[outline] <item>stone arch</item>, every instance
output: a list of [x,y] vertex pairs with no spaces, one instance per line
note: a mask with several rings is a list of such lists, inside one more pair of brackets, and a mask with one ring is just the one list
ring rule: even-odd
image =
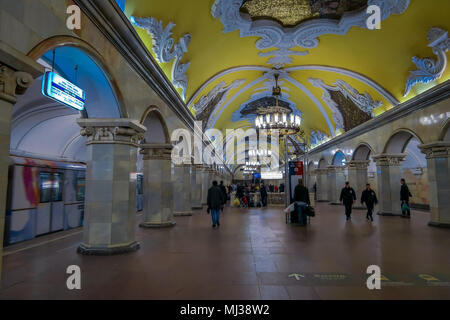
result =
[[373,150],[371,146],[368,144],[364,142],[363,142],[358,145],[353,153],[352,158],[352,160],[369,160],[370,155],[373,154]]
[[340,166],[344,166],[347,161],[347,157],[346,157],[344,152],[340,150],[337,150],[334,154],[331,163],[331,165]]
[[128,118],[128,113],[124,103],[120,88],[109,67],[108,64],[101,54],[91,45],[83,40],[72,36],[53,36],[42,41],[29,51],[27,55],[29,57],[36,61],[49,51],[62,47],[73,47],[82,51],[96,63],[100,70],[102,70],[110,85],[118,105],[119,109],[120,117],[124,118]]
[[404,152],[409,142],[412,138],[416,138],[421,144],[424,141],[413,131],[409,129],[402,128],[397,130],[391,135],[386,144],[384,148],[384,153],[393,154],[399,154]]
[[325,159],[323,158],[321,158],[318,163],[318,168],[323,169],[321,168],[326,168],[328,164],[327,163]]
[[143,114],[140,123],[144,125],[147,129],[145,135],[145,139],[146,143],[170,143],[170,136],[169,131],[167,125],[159,108],[155,106],[149,106]]

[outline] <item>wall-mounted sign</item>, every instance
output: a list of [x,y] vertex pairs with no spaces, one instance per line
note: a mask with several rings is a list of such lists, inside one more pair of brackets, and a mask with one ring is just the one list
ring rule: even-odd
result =
[[262,171],[261,174],[261,178],[264,180],[273,180],[282,179],[283,177],[283,175],[281,171],[268,171],[266,172]]
[[42,94],[47,97],[77,110],[83,110],[85,106],[85,92],[81,89],[67,80],[57,74],[53,72],[46,72],[43,79],[42,86]]

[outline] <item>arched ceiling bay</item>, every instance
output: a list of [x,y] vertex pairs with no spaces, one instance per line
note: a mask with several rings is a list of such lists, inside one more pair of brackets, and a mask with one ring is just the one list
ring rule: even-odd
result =
[[[450,30],[450,0],[371,0],[367,1],[351,0],[336,0],[339,5],[337,12],[323,6],[325,2],[310,0],[291,0],[299,5],[291,12],[282,9],[287,0],[269,0],[259,1],[263,9],[259,14],[255,0],[221,0],[189,1],[177,0],[126,0],[125,13],[130,19],[153,18],[160,23],[160,39],[138,26],[140,20],[134,20],[136,30],[152,54],[157,57],[155,46],[163,46],[165,40],[173,39],[174,44],[184,43],[185,47],[178,58],[159,64],[171,80],[173,64],[184,65],[187,84],[185,90],[178,89],[192,113],[212,127],[222,130],[254,125],[252,115],[242,116],[241,111],[251,102],[271,95],[274,67],[281,68],[280,85],[283,91],[283,98],[294,110],[302,115],[302,125],[312,145],[320,137],[332,137],[386,111],[428,89],[450,78],[450,73],[447,69],[435,80],[427,84],[417,83],[405,97],[405,88],[410,72],[419,68],[412,61],[412,57],[437,59],[427,37],[431,28],[437,27],[445,31]],[[346,30],[338,32],[323,32],[317,36],[318,45],[288,46],[288,40],[279,42],[275,47],[261,48],[261,33],[245,31],[242,20],[249,21],[253,28],[260,26],[270,26],[269,30],[285,30],[284,36],[330,17],[340,19],[340,26],[349,25]],[[381,29],[369,30],[363,23],[352,25],[349,21],[365,10],[368,4],[380,4],[382,11]],[[293,51],[281,65],[276,63],[279,56],[264,54],[281,48]],[[288,24],[300,19],[296,25],[286,28],[279,24],[280,18]],[[305,12],[304,20],[292,16],[300,12]],[[227,14],[226,9],[234,5],[238,10]],[[242,12],[256,10],[251,16]],[[238,9],[245,1],[246,8]],[[357,11],[345,11],[354,7]],[[326,20],[337,25],[335,20]],[[271,42],[263,38],[266,44]],[[169,50],[174,50],[171,43]],[[176,24],[167,28],[170,23]]]

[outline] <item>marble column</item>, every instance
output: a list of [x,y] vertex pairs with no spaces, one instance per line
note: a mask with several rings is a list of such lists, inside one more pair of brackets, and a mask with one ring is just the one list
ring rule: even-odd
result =
[[360,200],[361,195],[363,191],[366,187],[367,180],[367,171],[370,161],[368,160],[352,160],[347,163],[348,169],[348,178],[351,187],[355,190],[357,198],[357,202],[354,206],[355,209],[365,209],[365,207],[361,205]]
[[78,253],[90,255],[108,255],[124,253],[139,249],[139,243],[135,241],[136,193],[136,166],[138,141],[142,139],[146,128],[135,120],[121,118],[115,119],[92,118],[88,119],[78,119],[77,123],[82,127],[81,135],[87,137],[87,153],[85,216],[83,231],[83,241],[78,248]]
[[418,146],[425,155],[426,153],[428,176],[430,187],[429,191],[430,207],[430,226],[445,227],[450,227],[450,146],[450,142],[446,141],[441,141],[437,142],[424,144]]
[[341,204],[340,199],[340,193],[345,184],[344,167],[338,166],[336,166],[332,165],[334,166],[329,166],[327,167],[328,173],[328,179],[327,183],[329,187],[328,191],[329,199],[331,202],[331,204],[337,204],[335,205]]
[[144,177],[144,192],[143,201],[144,201],[143,212],[144,219],[139,227],[150,228],[170,227],[176,225],[173,216],[173,190],[171,178],[171,156],[172,144],[141,144],[140,147],[143,155]]
[[13,106],[17,101],[17,95],[23,95],[33,82],[33,80],[43,73],[43,67],[31,59],[0,41],[0,281],[2,267],[3,245],[6,205],[7,193],[10,140],[11,122]]
[[191,169],[190,158],[189,161],[184,161],[180,164],[174,164],[173,189],[174,212],[174,216],[192,216],[191,186]]
[[202,189],[202,199],[201,201],[202,205],[206,205],[207,203],[207,193],[210,185],[209,182],[209,168],[205,165],[203,166],[202,167],[201,173]]
[[202,179],[201,174],[202,170],[201,165],[199,165],[193,164],[191,168],[192,169],[191,178],[191,191],[192,209],[201,209],[203,208],[202,203]]
[[379,155],[373,156],[373,160],[376,162],[377,168],[378,194],[377,196],[378,200],[378,215],[401,215],[400,189],[401,169],[401,163],[407,155],[405,154],[381,154]]
[[328,189],[327,174],[327,169],[325,168],[319,168],[315,170],[316,172],[316,178],[317,182],[316,186],[317,190],[317,201],[320,202],[325,202],[329,201]]

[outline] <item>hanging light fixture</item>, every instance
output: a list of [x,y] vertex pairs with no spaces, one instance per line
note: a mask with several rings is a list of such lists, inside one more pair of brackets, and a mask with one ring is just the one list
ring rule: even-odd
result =
[[279,75],[275,73],[275,86],[272,93],[276,100],[275,106],[263,107],[259,107],[257,110],[257,116],[255,120],[255,125],[257,129],[278,129],[281,135],[289,135],[297,133],[302,129],[300,129],[301,123],[301,117],[293,114],[291,109],[285,107],[279,106],[278,101],[281,94],[281,89],[278,84],[278,79]]

